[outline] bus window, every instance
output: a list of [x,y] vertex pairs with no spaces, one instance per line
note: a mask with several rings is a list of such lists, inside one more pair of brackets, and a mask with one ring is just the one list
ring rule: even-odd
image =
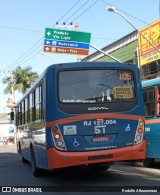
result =
[[135,98],[134,85],[133,74],[132,72],[127,70],[127,71],[114,70],[110,69],[108,70],[102,69],[104,70],[82,70],[68,71],[64,71],[60,72],[59,77],[59,85],[60,93],[59,95],[61,104],[62,103],[102,103],[106,101],[118,101],[131,100]]
[[146,117],[150,117],[155,115],[155,90],[153,87],[151,88],[144,89],[143,93],[144,103],[145,115]]
[[159,117],[160,113],[160,86],[157,87],[157,91],[156,98],[157,96],[156,100],[157,98],[156,105],[157,103],[156,108],[157,108],[156,113]]

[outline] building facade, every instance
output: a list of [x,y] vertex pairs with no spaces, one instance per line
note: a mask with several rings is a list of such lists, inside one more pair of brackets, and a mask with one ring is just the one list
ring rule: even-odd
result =
[[[154,62],[140,67],[139,62],[139,56],[138,37],[138,32],[136,31],[134,31],[129,34],[108,45],[102,48],[101,50],[105,51],[104,52],[109,54],[119,60],[126,63],[133,63],[138,65],[140,69],[141,75],[141,79],[144,80],[145,80],[158,77],[160,76],[160,70],[159,72],[160,67],[159,65],[159,61]],[[82,59],[83,62],[93,62],[91,61],[100,62],[105,62],[103,61],[110,62],[114,62],[114,60],[99,51],[97,51],[93,53]]]

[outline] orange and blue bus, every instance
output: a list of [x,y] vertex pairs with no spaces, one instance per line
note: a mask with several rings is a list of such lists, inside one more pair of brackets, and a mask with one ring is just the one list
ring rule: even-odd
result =
[[145,81],[142,82],[143,91],[145,115],[145,120],[146,125],[145,129],[146,143],[146,158],[143,162],[144,166],[148,167],[153,166],[155,159],[160,159],[160,78],[157,78],[153,79]]
[[111,163],[118,161],[137,160],[143,160],[145,156],[146,143],[143,136],[144,132],[144,110],[143,103],[142,88],[140,79],[139,70],[136,65],[120,63],[102,62],[83,62],[81,63],[74,63],[58,64],[49,66],[40,77],[32,86],[23,97],[16,105],[17,111],[16,120],[18,139],[17,146],[23,162],[31,161],[33,174],[38,177],[41,169],[52,170],[66,167],[86,165],[99,170],[109,169]]

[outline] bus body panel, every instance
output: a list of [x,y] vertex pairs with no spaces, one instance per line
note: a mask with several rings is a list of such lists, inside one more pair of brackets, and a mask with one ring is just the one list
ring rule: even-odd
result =
[[160,78],[156,78],[154,79],[153,79],[145,81],[142,82],[142,86],[144,91],[147,90],[145,91],[152,89],[154,90],[154,112],[152,116],[147,116],[145,119],[145,128],[146,146],[146,157],[148,158],[152,158],[157,159],[155,158],[160,158],[160,116],[158,116],[156,112],[157,106],[157,102],[156,100],[157,96],[156,92],[157,88],[160,84]]

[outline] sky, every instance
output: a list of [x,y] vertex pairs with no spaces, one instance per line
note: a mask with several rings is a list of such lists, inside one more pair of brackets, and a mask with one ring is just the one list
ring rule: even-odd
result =
[[[77,61],[77,55],[65,54],[45,53],[45,55],[40,54],[43,50],[44,36],[45,28],[57,28],[56,23],[57,21],[60,26],[65,22],[67,27],[72,21],[74,27],[77,20],[79,24],[79,31],[91,33],[91,44],[100,49],[109,44],[136,30],[119,15],[115,13],[107,11],[106,8],[110,5],[115,7],[119,11],[138,29],[140,29],[160,18],[160,0],[66,0],[0,0],[0,73],[0,112],[6,112],[10,111],[6,107],[6,100],[13,97],[10,94],[4,95],[4,89],[6,86],[2,83],[2,79],[9,74],[5,73],[1,71],[12,71],[18,66],[24,67],[31,66],[33,71],[38,73],[40,75],[49,65],[53,64],[57,61],[62,63],[69,62],[73,62]],[[18,93],[15,93],[16,103],[22,95]],[[90,48],[90,54],[96,51]],[[70,29],[74,31],[74,28]]]

